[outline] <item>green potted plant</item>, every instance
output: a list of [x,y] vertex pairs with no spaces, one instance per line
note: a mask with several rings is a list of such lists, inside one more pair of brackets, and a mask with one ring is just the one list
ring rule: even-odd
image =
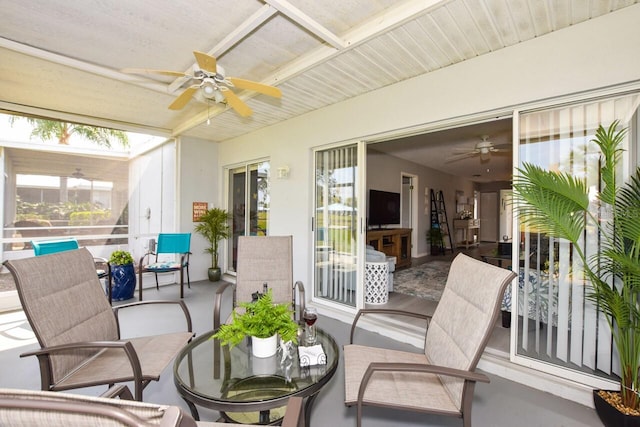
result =
[[[600,148],[602,189],[598,195],[599,207],[595,209],[590,203],[589,188],[584,180],[570,174],[545,170],[537,166],[525,163],[513,183],[517,211],[521,222],[548,235],[568,240],[572,244],[574,257],[578,257],[583,266],[584,278],[589,280],[590,286],[587,296],[605,315],[620,359],[621,375],[621,392],[594,391],[594,403],[604,425],[632,425],[620,420],[608,422],[603,411],[625,418],[629,417],[609,406],[614,393],[619,395],[623,406],[635,410],[640,407],[638,373],[640,366],[640,307],[638,298],[640,294],[640,222],[637,217],[640,212],[640,167],[636,170],[627,183],[619,184],[616,179],[617,167],[621,161],[622,145],[627,129],[617,130],[618,122],[614,121],[607,129],[600,125],[593,140]],[[586,230],[599,236],[601,247],[594,255],[587,255],[583,237]]]
[[[222,325],[213,337],[218,339],[225,345],[236,346],[246,337],[252,337],[252,350],[255,357],[269,357],[275,354],[277,347],[277,335],[283,341],[290,341],[297,342],[298,325],[293,319],[293,311],[291,305],[286,303],[274,304],[272,298],[272,290],[270,289],[255,301],[247,303],[240,303],[239,307],[245,311],[240,313],[233,310],[231,323]],[[268,348],[263,350],[262,346],[267,344]]]
[[229,222],[231,217],[227,211],[219,208],[210,208],[200,217],[199,222],[195,227],[195,231],[203,236],[209,242],[209,246],[204,250],[211,255],[211,266],[208,270],[208,277],[210,281],[219,281],[221,278],[221,270],[218,264],[218,250],[220,241],[229,237],[230,233],[230,229]]
[[122,250],[116,250],[110,256],[109,261],[111,273],[112,289],[112,300],[119,301],[133,298],[136,285],[136,278],[134,266],[134,260],[132,256],[128,251]]
[[426,233],[426,239],[429,244],[430,242],[431,255],[444,254],[444,235],[441,228],[437,227],[433,227],[428,229]]

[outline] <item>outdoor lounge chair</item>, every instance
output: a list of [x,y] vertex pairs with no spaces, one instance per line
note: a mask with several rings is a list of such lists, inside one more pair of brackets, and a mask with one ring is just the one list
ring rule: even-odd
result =
[[[432,317],[421,314],[388,309],[360,309],[354,320],[351,330],[350,344],[344,347],[345,373],[345,405],[357,405],[357,426],[361,426],[363,405],[379,406],[451,416],[462,417],[464,427],[471,426],[471,410],[474,388],[476,381],[489,382],[488,376],[474,371],[496,322],[505,288],[515,277],[514,273],[469,257],[459,253],[452,263],[443,295]],[[425,319],[427,323],[424,352],[414,353],[352,344],[356,325],[361,316],[374,313],[383,314],[405,315]]]
[[[142,278],[144,273],[148,272],[154,273],[156,282],[156,288],[159,289],[158,274],[180,271],[180,298],[184,298],[184,274],[186,270],[188,288],[190,288],[189,267],[190,243],[191,233],[161,233],[158,236],[157,248],[151,250],[141,257],[139,262],[138,279],[139,301],[142,301],[143,283]],[[164,261],[159,259],[159,254],[176,254],[180,256],[180,261]],[[147,264],[144,263],[147,258]],[[150,261],[154,258],[153,262]]]
[[[75,239],[50,240],[46,241],[38,240],[33,240],[30,242],[33,248],[35,256],[40,256],[71,250],[79,249],[79,242]],[[106,294],[110,303],[112,302],[112,288],[111,267],[107,259],[99,257],[94,257],[94,262],[96,266],[96,273],[99,279],[105,279]]]
[[37,257],[6,261],[5,265],[13,275],[20,300],[26,316],[41,348],[21,355],[26,356],[34,355],[38,357],[41,375],[41,386],[43,390],[59,391],[98,385],[110,385],[133,380],[136,400],[142,400],[142,390],[151,381],[159,379],[161,373],[178,352],[193,336],[190,316],[186,306],[182,301],[151,301],[147,303],[176,304],[185,316],[187,331],[121,340],[118,319],[118,310],[129,309],[142,303],[127,304],[112,308],[98,286],[92,254],[85,248]]
[[[138,402],[128,400],[48,392],[11,389],[0,389],[0,425],[5,426],[83,427],[88,426],[94,427],[107,426],[148,427],[152,426],[171,427],[220,427],[229,425],[216,422],[196,421],[179,407]],[[282,427],[300,427],[303,419],[302,398],[293,396],[288,402],[287,409],[282,423]]]
[[294,309],[296,302],[296,296],[294,292],[297,288],[297,300],[300,307],[297,318],[301,320],[305,301],[303,284],[299,281],[293,283],[293,259],[292,236],[239,236],[238,243],[236,277],[236,285],[224,281],[217,289],[214,302],[214,330],[221,325],[220,313],[223,293],[228,287],[233,286],[233,309],[241,302],[251,302],[255,293],[263,293],[265,284],[272,290],[274,303],[291,303]]

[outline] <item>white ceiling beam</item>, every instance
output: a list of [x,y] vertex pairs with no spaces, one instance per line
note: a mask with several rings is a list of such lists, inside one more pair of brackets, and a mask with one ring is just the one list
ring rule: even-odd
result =
[[[344,38],[347,47],[341,50],[324,45],[292,62],[263,80],[262,83],[270,85],[276,85],[296,76],[301,73],[327,61],[339,55],[347,50],[351,49],[421,15],[451,0],[413,0],[390,9],[370,20],[361,26],[347,33]],[[179,135],[201,124],[223,111],[209,114],[206,110],[199,113],[173,128],[172,135]],[[267,0],[271,3],[279,3],[283,0]],[[246,95],[242,98],[247,99],[251,97]]]
[[295,22],[335,48],[339,50],[343,49],[347,46],[344,40],[339,37],[287,1],[288,0],[266,0],[267,3],[276,8],[283,14]]
[[100,76],[132,84],[159,92],[164,94],[168,93],[166,85],[142,80],[139,77],[124,73],[108,68],[85,62],[27,45],[19,43],[0,37],[0,47],[4,48],[46,61],[94,74]]
[[[217,58],[221,56],[236,44],[278,12],[278,10],[267,4],[265,4],[228,35],[214,47],[206,53]],[[183,85],[188,77],[179,77],[170,84],[168,88],[169,92],[173,93],[181,86]],[[196,63],[194,62],[190,68],[184,71],[187,74],[191,74]]]

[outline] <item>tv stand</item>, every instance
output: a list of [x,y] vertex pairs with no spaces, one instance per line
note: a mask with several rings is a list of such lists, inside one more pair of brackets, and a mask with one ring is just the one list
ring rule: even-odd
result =
[[412,229],[408,228],[390,228],[388,229],[381,229],[371,230],[367,232],[367,242],[377,250],[386,254],[387,256],[396,257],[396,268],[411,266],[411,235]]

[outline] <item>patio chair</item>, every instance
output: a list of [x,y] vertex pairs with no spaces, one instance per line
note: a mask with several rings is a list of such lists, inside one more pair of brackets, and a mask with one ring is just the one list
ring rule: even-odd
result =
[[40,349],[23,353],[21,357],[37,355],[40,368],[42,390],[59,391],[98,385],[110,385],[133,380],[135,400],[142,400],[142,391],[151,381],[158,380],[162,372],[182,347],[193,337],[191,319],[186,306],[182,301],[151,301],[145,304],[174,304],[180,308],[185,317],[187,331],[121,340],[118,315],[119,310],[128,309],[144,303],[127,304],[112,308],[100,290],[91,253],[85,247],[77,250],[61,252],[44,256],[6,261],[5,265],[13,275],[20,300],[28,321],[40,345]]
[[[471,426],[471,409],[475,382],[489,382],[488,376],[474,371],[496,322],[505,288],[515,277],[514,273],[469,257],[459,253],[452,263],[443,295],[432,317],[421,314],[389,309],[365,309],[358,312],[352,325],[350,343],[344,347],[345,373],[345,405],[350,406],[357,405],[357,427],[361,426],[363,405],[387,407],[463,418],[463,426]],[[424,352],[416,353],[378,348],[353,344],[354,333],[358,321],[363,315],[376,314],[406,315],[426,320],[427,324]]]
[[[184,280],[184,273],[186,270],[188,287],[190,288],[189,267],[190,243],[191,233],[160,233],[158,237],[157,245],[155,251],[151,248],[146,254],[142,256],[139,262],[138,277],[139,300],[142,301],[142,296],[143,286],[142,275],[147,272],[154,273],[156,282],[156,288],[159,289],[158,274],[180,271],[180,298],[184,298],[184,292],[183,288]],[[177,254],[181,257],[179,261],[174,261],[158,260],[161,254]],[[144,264],[146,258],[149,264]],[[150,262],[152,257],[154,257],[154,261]]]
[[239,236],[238,243],[236,277],[236,285],[224,281],[217,290],[214,301],[214,329],[218,328],[221,324],[220,314],[223,294],[228,287],[233,287],[233,310],[237,307],[239,302],[252,302],[255,293],[264,293],[264,284],[272,290],[274,303],[290,302],[295,310],[296,296],[294,292],[297,288],[297,300],[300,308],[296,318],[301,321],[305,303],[304,287],[301,281],[293,282],[293,259],[292,236]]
[[[79,242],[75,239],[64,239],[62,240],[40,241],[33,240],[30,242],[33,248],[35,256],[39,256],[72,250],[79,249]],[[94,257],[94,262],[96,265],[96,273],[100,280],[105,279],[106,294],[110,303],[112,302],[112,287],[111,268],[107,259],[100,257]]]
[[[112,426],[145,427],[155,426],[168,427],[221,427],[229,425],[215,422],[196,421],[179,407],[139,402],[129,400],[58,393],[13,389],[0,389],[0,425],[13,426],[79,427],[92,426]],[[282,423],[282,427],[298,427],[302,425],[302,399],[298,397],[291,397],[288,402],[287,409]]]

